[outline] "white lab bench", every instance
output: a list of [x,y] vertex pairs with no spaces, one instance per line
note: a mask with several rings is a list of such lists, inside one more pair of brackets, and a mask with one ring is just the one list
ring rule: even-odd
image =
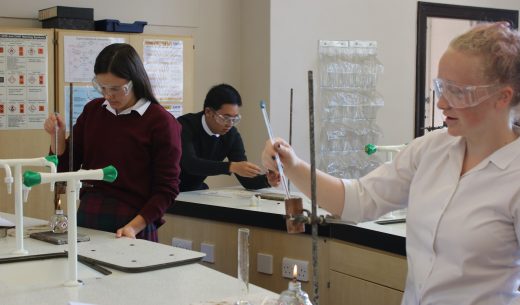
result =
[[[248,295],[240,282],[235,278],[197,263],[189,263],[152,271],[133,273],[128,273],[109,268],[112,274],[104,275],[80,263],[78,267],[78,278],[84,284],[77,287],[67,287],[63,285],[67,276],[67,258],[54,258],[50,259],[8,263],[0,263],[0,303],[9,305],[46,304],[74,304],[73,302],[102,305],[163,304],[232,304],[236,299],[249,299],[254,305],[258,305],[277,298],[277,294],[250,284]],[[92,240],[78,244],[80,255],[83,250],[101,245],[114,253],[114,244],[118,244],[114,234],[105,232],[79,228],[79,232],[89,235]],[[66,245],[55,245],[28,238],[25,241],[25,247],[29,252],[29,256],[39,254],[60,252],[66,249]],[[13,236],[0,239],[0,259],[14,257],[11,251],[17,247]],[[149,247],[152,258],[156,249],[171,248],[174,254],[175,248],[151,242],[126,239],[137,242],[139,246]],[[24,222],[26,226],[45,224],[46,222],[25,217]],[[0,213],[0,217],[9,218],[13,215]],[[109,243],[113,246],[105,246]]]

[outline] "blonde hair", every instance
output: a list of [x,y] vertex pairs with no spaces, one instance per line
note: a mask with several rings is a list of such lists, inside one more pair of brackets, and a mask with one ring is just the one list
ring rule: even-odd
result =
[[480,56],[483,60],[483,75],[488,81],[502,84],[506,84],[512,87],[514,91],[511,103],[512,107],[520,103],[520,34],[517,30],[511,29],[509,22],[497,22],[495,23],[482,23],[474,27],[469,31],[457,37],[450,42],[450,48],[473,55]]

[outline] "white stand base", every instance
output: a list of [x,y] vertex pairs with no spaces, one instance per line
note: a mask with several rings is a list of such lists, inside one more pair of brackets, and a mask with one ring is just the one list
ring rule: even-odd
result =
[[19,255],[26,255],[30,252],[28,250],[22,249],[18,249],[14,251],[13,250],[12,254]]
[[69,287],[77,287],[83,285],[83,282],[82,282],[75,280],[71,280],[73,281],[68,281],[63,284],[64,286]]

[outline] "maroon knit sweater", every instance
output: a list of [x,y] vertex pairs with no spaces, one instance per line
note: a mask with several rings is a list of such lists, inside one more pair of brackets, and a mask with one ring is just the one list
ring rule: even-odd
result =
[[[105,99],[95,99],[87,104],[74,125],[74,170],[83,169],[97,169],[112,165],[118,170],[118,178],[112,183],[101,181],[85,181],[81,192],[94,192],[114,198],[129,205],[129,210],[137,211],[145,219],[147,224],[154,222],[160,225],[162,217],[179,192],[179,182],[181,150],[181,126],[172,115],[165,110],[161,105],[152,103],[141,117],[135,110],[131,114],[117,116],[110,112],[102,105]],[[67,141],[66,151],[59,158],[58,171],[68,171],[69,146]]]

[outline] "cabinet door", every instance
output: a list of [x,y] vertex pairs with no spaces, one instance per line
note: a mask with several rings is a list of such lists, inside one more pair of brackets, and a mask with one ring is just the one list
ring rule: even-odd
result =
[[346,243],[341,241],[334,240],[330,242],[329,258],[331,271],[335,271],[375,283],[398,290],[404,291],[407,271],[407,264],[406,257],[358,245]]
[[334,271],[331,270],[329,274],[330,278],[330,284],[329,305],[399,305],[404,294],[400,291],[357,278]]

